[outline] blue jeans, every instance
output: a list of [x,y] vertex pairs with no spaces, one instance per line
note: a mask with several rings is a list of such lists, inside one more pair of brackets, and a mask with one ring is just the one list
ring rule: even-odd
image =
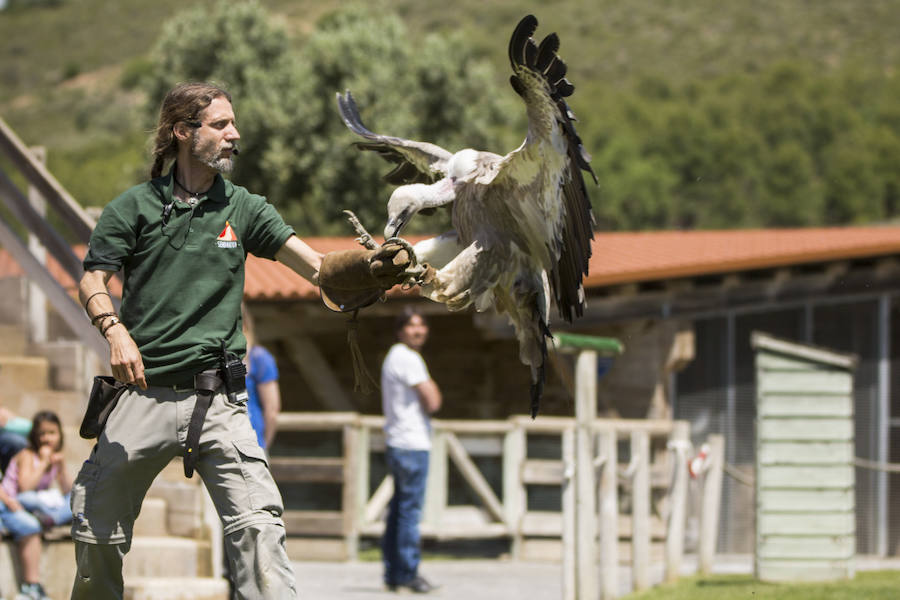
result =
[[70,493],[62,496],[63,504],[45,502],[40,493],[36,491],[25,491],[18,494],[17,499],[22,505],[24,509],[32,513],[40,512],[52,519],[52,524],[56,526],[72,523],[73,517],[70,506]]
[[5,472],[10,461],[16,454],[27,446],[28,442],[24,436],[14,432],[0,429],[0,471]]
[[6,505],[0,502],[0,520],[4,529],[10,533],[17,540],[32,535],[41,533],[42,527],[40,523],[36,517],[23,508],[23,509],[15,511],[10,510]]
[[62,525],[72,521],[72,514],[69,505],[70,495],[68,494],[62,497],[64,501],[60,506],[56,503],[51,505],[44,502],[36,491],[28,491],[18,494],[16,498],[22,506],[23,510],[13,511],[0,501],[0,524],[17,540],[30,535],[41,533],[42,525],[38,518],[32,513],[38,511],[52,518],[52,525]]
[[389,510],[382,543],[382,551],[384,566],[384,580],[387,585],[397,585],[406,583],[416,577],[420,560],[420,545],[419,524],[423,503],[428,469],[429,455],[428,450],[406,450],[387,446],[386,451],[386,462],[394,482],[394,494],[389,505]]

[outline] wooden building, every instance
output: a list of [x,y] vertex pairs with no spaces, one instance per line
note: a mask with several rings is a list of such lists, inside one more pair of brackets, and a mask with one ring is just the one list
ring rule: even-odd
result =
[[[874,462],[900,462],[900,270],[900,226],[819,229],[622,233],[597,233],[586,287],[589,304],[585,315],[570,327],[553,319],[550,328],[618,338],[626,345],[624,355],[599,365],[598,414],[605,417],[686,419],[692,423],[692,439],[698,443],[711,433],[725,434],[727,463],[751,476],[755,466],[755,384],[750,332],[760,331],[789,340],[813,344],[859,357],[854,383],[855,456]],[[410,292],[393,292],[386,301],[360,311],[359,337],[368,367],[377,380],[381,359],[393,340],[393,317],[404,303],[416,303],[430,319],[433,336],[423,353],[445,396],[444,418],[503,418],[528,411],[529,371],[518,362],[516,344],[505,318],[471,312],[453,313]],[[249,257],[245,294],[256,320],[259,341],[275,352],[280,368],[285,411],[348,410],[379,415],[380,397],[355,393],[346,336],[348,316],[325,310],[315,288],[277,263]],[[856,551],[864,554],[893,555],[900,553],[900,508],[889,502],[900,493],[900,477],[883,471],[856,467]],[[718,550],[751,553],[754,544],[755,510],[752,489],[726,477]],[[573,364],[566,357],[553,353],[541,415],[573,415]],[[320,251],[355,247],[353,238],[315,238],[306,240]],[[49,255],[46,267],[65,288],[73,289],[72,276]],[[15,262],[0,253],[0,277],[22,274]],[[66,327],[58,316],[49,325],[51,339]]]
[[[900,336],[900,227],[860,227],[824,229],[622,233],[597,234],[587,282],[587,314],[570,327],[553,319],[550,328],[619,338],[625,345],[625,354],[602,365],[598,394],[599,416],[674,418],[690,420],[695,442],[714,432],[726,435],[726,462],[752,476],[755,462],[755,384],[750,332],[760,331],[793,341],[811,343],[860,357],[854,385],[856,456],[879,462],[900,462]],[[444,307],[419,298],[414,292],[399,292],[360,313],[359,337],[369,369],[377,379],[380,360],[392,342],[393,317],[403,303],[416,303],[429,317],[433,335],[423,353],[445,396],[444,418],[501,418],[527,412],[529,371],[517,361],[517,347],[505,318],[471,312],[449,313]],[[379,396],[355,394],[346,341],[347,316],[327,312],[318,300],[317,290],[276,263],[249,258],[245,294],[256,317],[259,339],[279,357],[285,410],[354,410],[375,415],[381,411]],[[882,471],[856,468],[857,552],[869,554],[897,554],[900,537],[900,509],[888,501],[900,491],[900,477]],[[752,490],[728,477],[725,484],[719,551],[752,552],[754,543],[754,507]],[[541,414],[573,415],[572,365],[565,357],[553,355]],[[354,247],[353,238],[318,238],[306,240],[318,250]]]

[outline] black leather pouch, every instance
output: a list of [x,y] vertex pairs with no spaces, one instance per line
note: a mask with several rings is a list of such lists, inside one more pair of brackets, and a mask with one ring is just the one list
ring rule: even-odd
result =
[[127,389],[127,384],[120,382],[109,376],[95,376],[86,411],[80,427],[79,433],[82,438],[91,439],[99,437],[103,430],[110,414],[115,407],[121,394]]

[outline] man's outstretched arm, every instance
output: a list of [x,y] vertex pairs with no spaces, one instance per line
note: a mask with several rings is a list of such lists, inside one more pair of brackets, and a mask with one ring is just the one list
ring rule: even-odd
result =
[[108,283],[114,272],[99,270],[86,271],[79,284],[79,297],[93,323],[102,333],[110,345],[110,364],[113,376],[118,380],[126,383],[139,385],[143,390],[147,388],[142,358],[137,346],[123,323],[118,320],[108,289]]

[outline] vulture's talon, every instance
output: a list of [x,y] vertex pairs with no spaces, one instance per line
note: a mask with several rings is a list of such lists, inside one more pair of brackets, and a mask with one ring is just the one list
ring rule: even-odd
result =
[[358,218],[353,211],[345,210],[343,212],[359,237],[356,238],[356,241],[369,250],[373,250],[379,247],[377,243],[360,222]]
[[405,250],[407,251],[410,261],[410,268],[416,268],[418,265],[418,260],[412,245],[407,241],[399,237],[392,237],[385,240],[383,246],[391,243],[399,245]]

